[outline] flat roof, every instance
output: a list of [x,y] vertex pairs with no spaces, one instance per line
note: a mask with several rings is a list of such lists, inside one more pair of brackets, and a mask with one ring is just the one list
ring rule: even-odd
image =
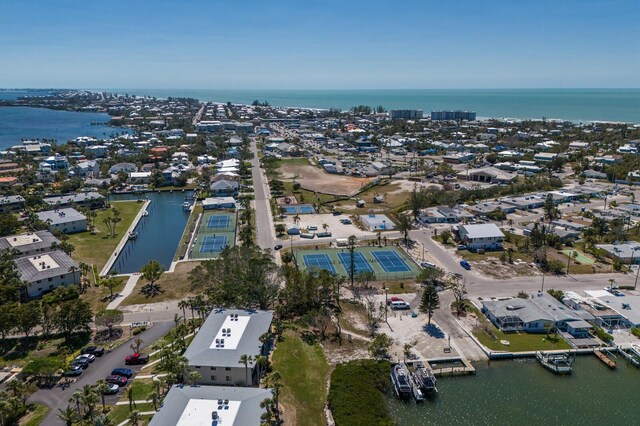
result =
[[35,213],[38,215],[39,219],[45,222],[50,221],[50,225],[54,225],[68,223],[82,220],[86,220],[86,216],[81,213],[73,208],[64,208],[62,209],[51,210]]
[[269,331],[273,315],[270,311],[219,309],[211,313],[183,355],[188,359],[189,365],[200,366],[231,367],[238,368],[240,356],[245,354],[255,356],[259,355],[262,347],[260,336]]
[[49,231],[44,230],[40,231],[37,231],[33,233],[28,233],[16,235],[12,235],[0,238],[0,250],[11,248],[15,249],[22,253],[32,250],[47,248],[51,247],[51,244],[55,242],[59,243],[59,240],[52,234]]
[[[241,387],[203,386],[188,386],[174,385],[168,392],[160,409],[154,416],[149,424],[151,426],[210,426],[214,425],[231,426],[259,425],[264,409],[260,407],[261,402],[272,397],[272,392],[268,389]],[[214,415],[219,420],[214,422]]]
[[460,225],[459,230],[467,237],[472,239],[477,238],[500,237],[504,237],[504,235],[496,225],[492,223],[486,223],[488,224],[465,225]]
[[32,282],[62,275],[69,273],[69,268],[73,266],[78,268],[78,264],[69,256],[65,253],[59,250],[55,250],[46,254],[34,255],[26,256],[15,259],[15,263],[21,279],[28,282]]

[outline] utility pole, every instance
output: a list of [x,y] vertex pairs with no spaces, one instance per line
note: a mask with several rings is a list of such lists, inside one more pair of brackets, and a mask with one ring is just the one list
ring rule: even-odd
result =
[[545,275],[544,270],[542,276],[542,281],[541,292],[544,292],[544,283]]

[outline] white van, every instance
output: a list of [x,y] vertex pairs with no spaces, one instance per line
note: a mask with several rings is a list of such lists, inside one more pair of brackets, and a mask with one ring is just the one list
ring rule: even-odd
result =
[[391,309],[394,310],[406,310],[410,309],[410,305],[406,302],[404,301],[392,301],[391,304]]

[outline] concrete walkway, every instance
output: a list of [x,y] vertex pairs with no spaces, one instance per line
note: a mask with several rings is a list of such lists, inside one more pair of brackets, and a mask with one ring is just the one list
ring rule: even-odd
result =
[[110,270],[117,259],[118,255],[124,247],[128,239],[129,233],[134,231],[142,217],[143,212],[146,211],[152,200],[146,200],[140,210],[137,214],[129,227],[126,231],[107,262],[100,272],[100,276],[104,276],[108,274],[109,270]]
[[134,274],[130,275],[124,288],[116,297],[113,301],[111,301],[107,307],[107,309],[116,309],[133,291],[137,283],[141,276],[138,272]]
[[[151,403],[153,401],[151,400],[136,400],[132,402],[135,404]],[[127,401],[120,401],[116,402],[115,406],[124,405],[128,405],[129,403],[128,399]]]
[[[142,416],[154,415],[157,413],[154,411],[150,411],[148,412],[140,412],[141,417]],[[123,426],[129,423],[130,421],[131,420],[127,419],[116,426]]]

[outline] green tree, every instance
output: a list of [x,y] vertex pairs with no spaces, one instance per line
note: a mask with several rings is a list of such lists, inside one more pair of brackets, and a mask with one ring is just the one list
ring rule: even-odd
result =
[[20,226],[20,222],[19,222],[17,217],[12,213],[0,213],[0,236],[4,236],[11,235],[16,233]]
[[419,308],[421,312],[428,314],[428,325],[432,324],[431,323],[431,319],[433,314],[440,306],[439,296],[436,287],[431,284],[426,287],[422,296],[421,303]]
[[76,332],[87,332],[91,330],[89,325],[93,319],[93,314],[91,310],[91,306],[86,302],[82,300],[72,300],[70,301],[64,302],[60,305],[59,309],[55,314],[54,321],[58,330],[68,339]]
[[160,291],[160,287],[155,283],[160,279],[164,272],[164,266],[160,264],[157,260],[152,260],[142,267],[140,271],[143,279],[144,279],[150,282],[142,287],[142,292],[151,296],[157,295]]
[[387,335],[382,333],[375,336],[373,340],[368,344],[368,350],[372,357],[376,359],[382,359],[388,356],[389,349],[393,343],[393,339]]
[[113,336],[113,328],[120,324],[123,320],[123,315],[122,311],[115,309],[106,309],[96,313],[94,322],[97,327],[102,327],[107,328],[110,340]]
[[285,225],[280,223],[275,225],[275,229],[277,233],[278,236],[280,236],[286,233],[286,227]]
[[32,330],[41,323],[41,305],[39,301],[33,301],[31,302],[17,305],[14,311],[16,324],[16,329],[23,333],[27,340]]
[[58,409],[57,418],[66,424],[66,426],[71,426],[79,420],[78,410],[70,405],[66,405],[68,406],[64,409]]
[[398,229],[403,235],[405,246],[409,246],[409,232],[411,229],[411,221],[409,217],[405,214],[399,214],[398,217]]
[[240,358],[239,363],[244,365],[245,367],[245,374],[246,378],[245,383],[248,387],[249,386],[248,367],[249,365],[253,363],[254,360],[252,356],[244,354],[240,356]]

